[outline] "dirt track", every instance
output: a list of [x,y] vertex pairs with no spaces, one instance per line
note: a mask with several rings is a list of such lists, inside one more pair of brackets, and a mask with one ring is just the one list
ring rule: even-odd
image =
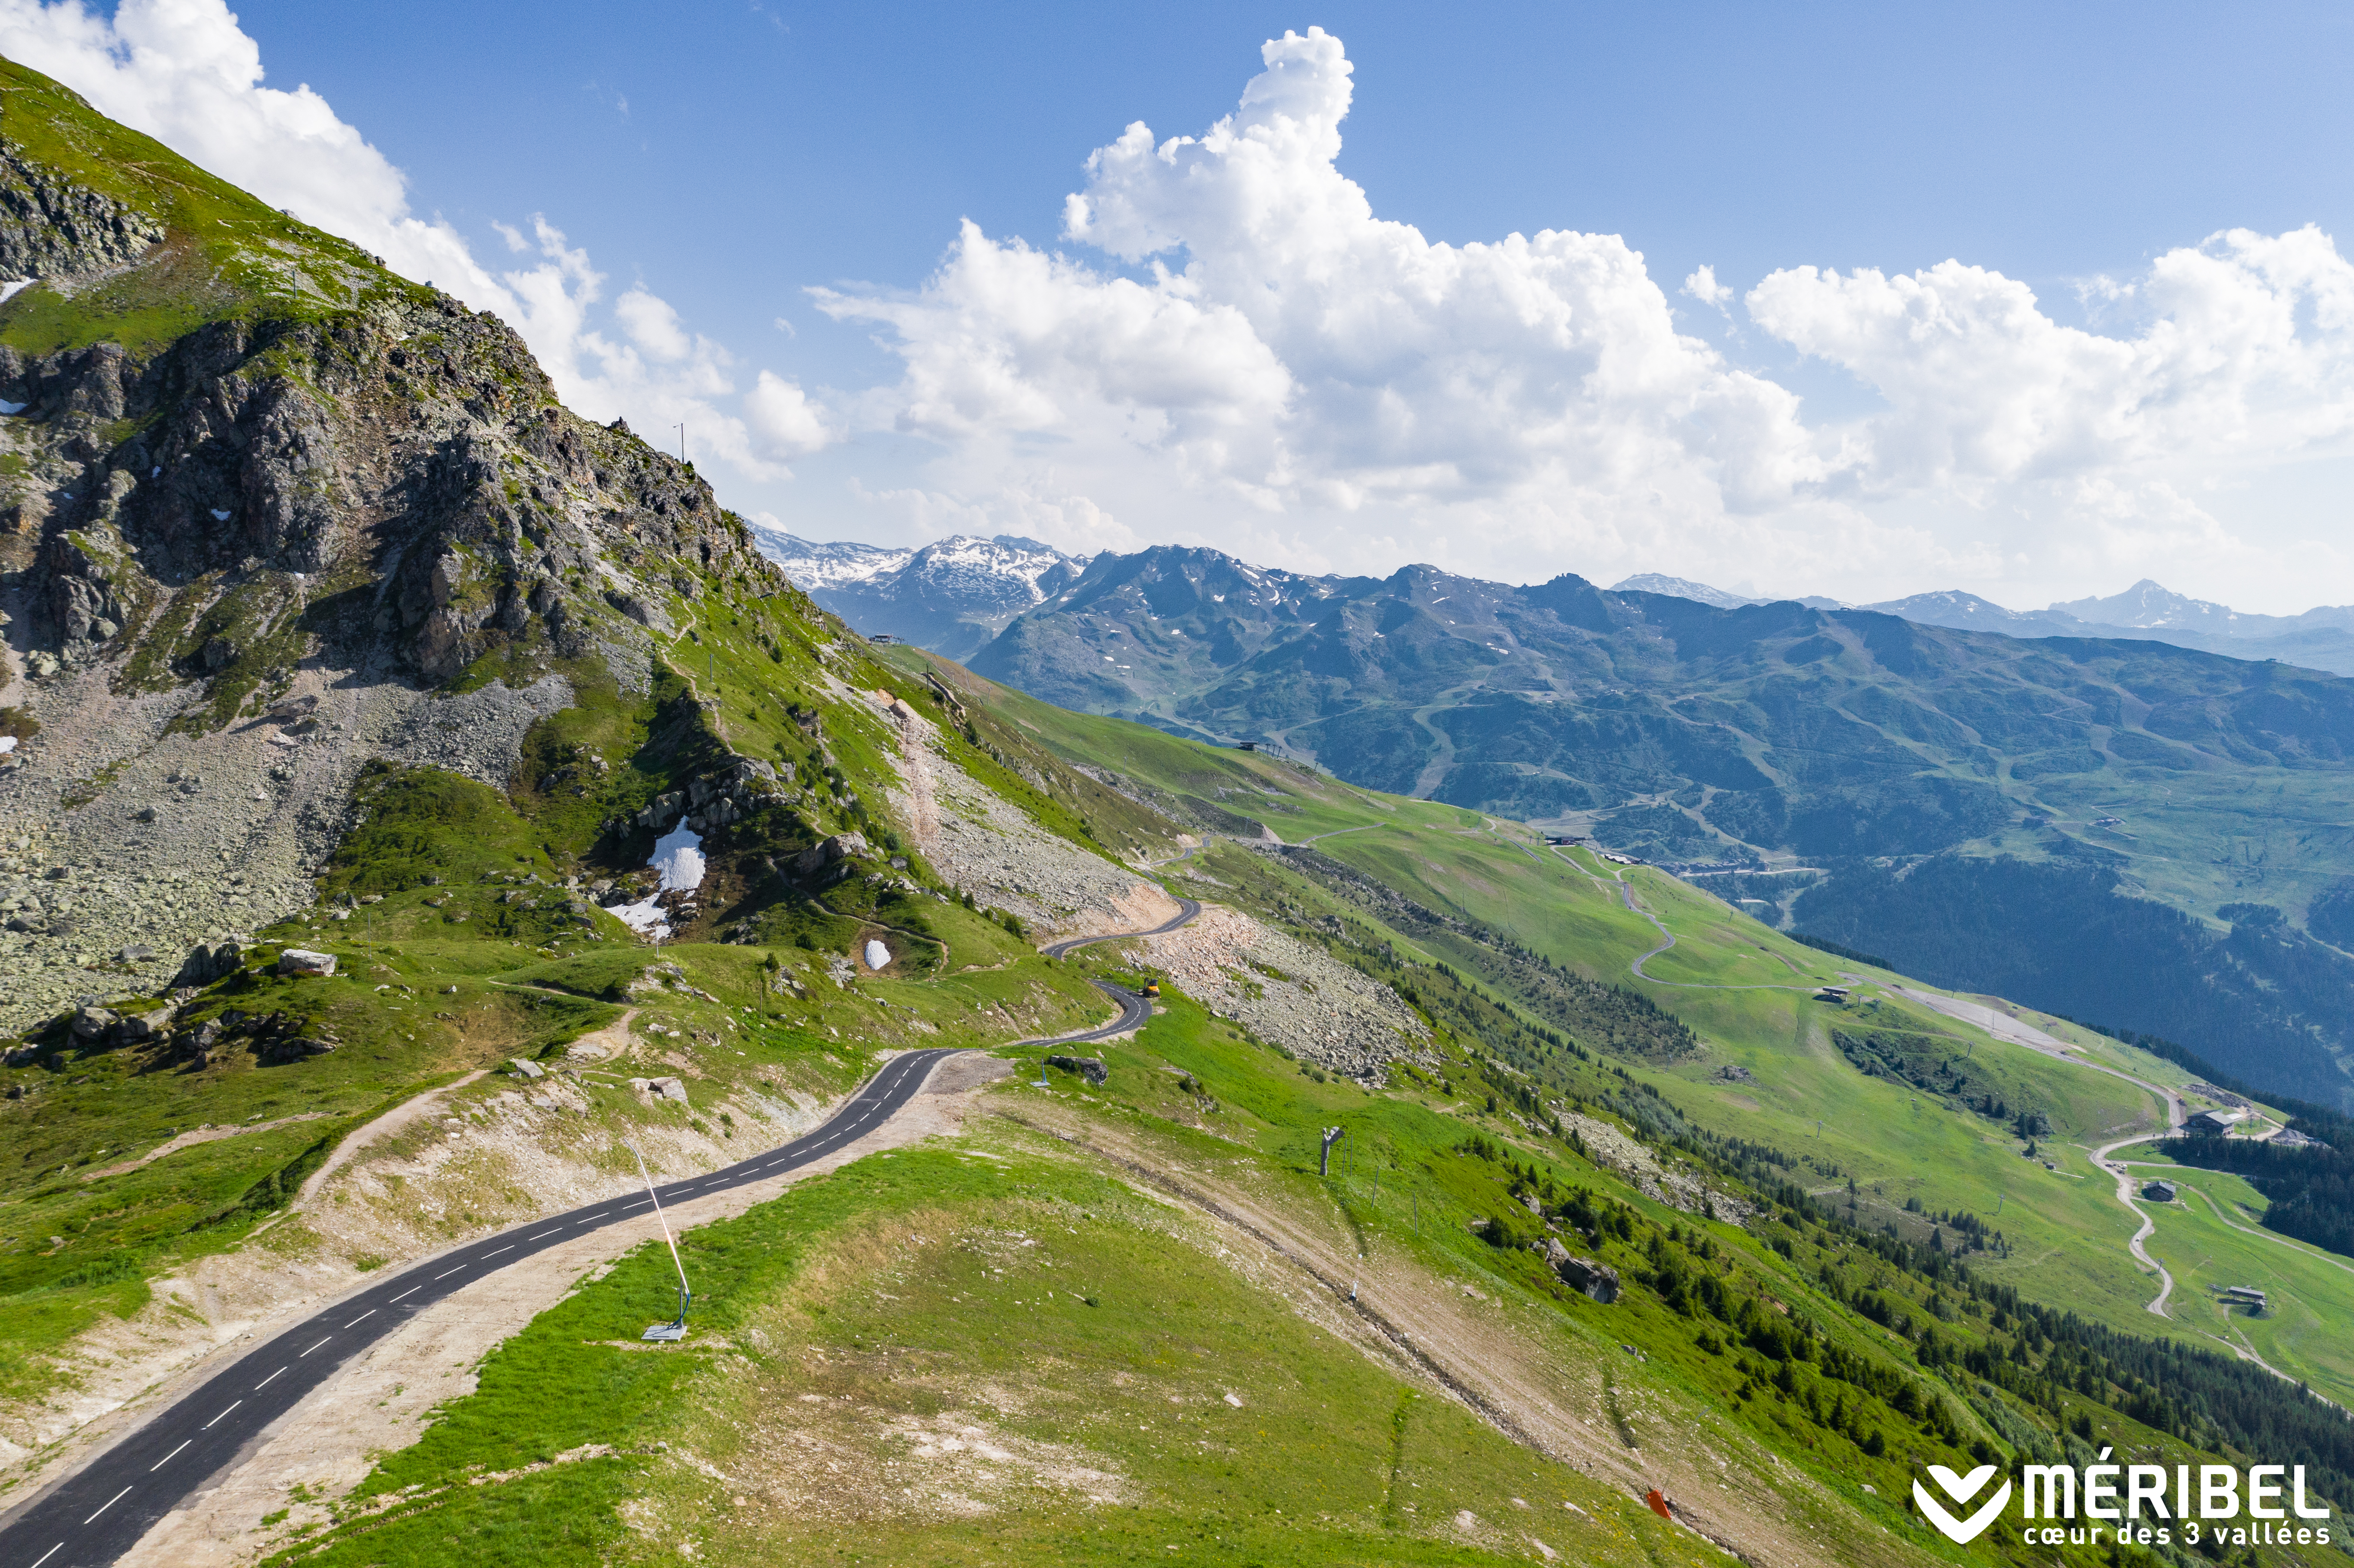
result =
[[1485,1276],[1441,1277],[1377,1230],[1364,1234],[1365,1252],[1336,1208],[1302,1212],[1295,1198],[1256,1188],[1246,1162],[1183,1159],[1055,1099],[1024,1100],[1013,1120],[1107,1166],[1142,1192],[1192,1213],[1217,1229],[1220,1256],[1260,1287],[1280,1293],[1297,1311],[1410,1381],[1464,1405],[1512,1440],[1637,1497],[1656,1487],[1671,1499],[1680,1522],[1744,1561],[1762,1565],[1925,1562],[1899,1541],[1864,1528],[1841,1499],[1781,1463],[1714,1411],[1649,1378],[1609,1340],[1564,1331],[1553,1311],[1520,1303]]

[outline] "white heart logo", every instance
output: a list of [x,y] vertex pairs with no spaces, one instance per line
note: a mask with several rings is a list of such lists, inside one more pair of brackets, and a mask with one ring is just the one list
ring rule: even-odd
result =
[[[1912,1487],[1914,1499],[1931,1523],[1954,1542],[1965,1544],[1978,1537],[2009,1501],[2013,1486],[2008,1479],[1984,1506],[1966,1520],[1956,1520],[1917,1479]],[[1927,1470],[1956,1504],[1967,1505],[1996,1471],[1995,1465],[1984,1465],[1961,1477],[1941,1465],[1928,1465]]]

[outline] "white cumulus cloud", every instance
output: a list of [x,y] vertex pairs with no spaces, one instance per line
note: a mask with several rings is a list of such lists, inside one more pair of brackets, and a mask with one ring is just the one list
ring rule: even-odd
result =
[[[2269,236],[2235,229],[2161,256],[2142,272],[2073,285],[2090,329],[2053,319],[2024,282],[1956,260],[1907,275],[1790,267],[1741,294],[1703,264],[1678,291],[1853,378],[1870,412],[1809,418],[1790,388],[1675,328],[1669,299],[1621,238],[1559,228],[1458,246],[1384,217],[1338,164],[1353,81],[1341,41],[1313,28],[1269,41],[1235,112],[1197,135],[1164,138],[1138,122],[1091,155],[1064,209],[1063,252],[965,225],[935,272],[913,291],[812,291],[823,312],[874,326],[904,365],[897,383],[864,393],[853,417],[929,444],[924,484],[877,493],[926,516],[1040,517],[1042,535],[1077,549],[1137,536],[1208,542],[1275,565],[1379,571],[1411,558],[1522,581],[1570,568],[1595,577],[1652,566],[1861,599],[1957,585],[2028,604],[2092,583],[2158,573],[2273,601],[2300,591],[2354,597],[2354,554],[2336,545],[2336,464],[2354,458],[2354,270],[2318,229]],[[2291,559],[2307,573],[2286,589],[2279,567]]]
[[1375,216],[1365,192],[1336,169],[1352,72],[1339,40],[1315,28],[1270,41],[1236,111],[1199,136],[1159,140],[1140,122],[1093,154],[1066,208],[1066,239],[1098,252],[1096,262],[989,237],[968,222],[938,270],[911,295],[814,290],[819,307],[838,318],[877,323],[906,365],[902,380],[867,398],[865,418],[938,442],[941,488],[962,496],[1077,494],[1127,532],[1204,538],[1264,558],[1309,565],[1437,556],[1519,577],[1661,545],[1680,529],[1731,540],[1750,532],[1749,518],[1804,498],[1828,473],[1789,393],[1675,331],[1665,297],[1621,238],[1556,230],[1456,247]]
[[1683,294],[1721,312],[1725,312],[1735,292],[1732,288],[1720,282],[1712,265],[1703,264],[1688,275],[1681,291]]
[[1745,300],[1753,320],[1801,351],[1843,367],[1879,393],[1889,408],[1856,428],[1870,448],[1858,473],[1879,489],[1956,488],[2204,462],[2267,462],[2342,449],[2354,428],[2354,269],[2317,228],[2271,237],[2236,229],[2162,255],[2137,284],[2097,279],[2097,297],[2109,303],[2137,298],[2147,316],[2131,336],[2109,336],[2054,323],[2023,282],[1951,260],[1910,275],[1791,269],[1766,277]]
[[699,447],[756,478],[782,477],[786,460],[822,447],[833,428],[807,402],[798,421],[779,422],[771,411],[795,386],[762,370],[748,400],[737,397],[730,355],[685,329],[672,307],[640,285],[613,302],[610,328],[597,324],[604,278],[543,218],[527,234],[514,225],[495,226],[512,252],[536,256],[536,263],[504,271],[484,265],[452,225],[409,210],[406,176],[307,84],[289,91],[264,86],[260,51],[221,0],[122,0],[111,16],[74,0],[0,0],[0,53],[66,83],[110,117],[153,136],[200,165],[304,220],[381,255],[395,271],[435,285],[514,324],[550,374],[567,404],[599,420],[622,415],[652,430],[685,420]]
[[[1316,570],[1385,570],[1410,559],[1522,582],[1573,569],[1605,581],[1638,569],[1855,599],[1962,586],[2017,605],[2114,588],[2147,574],[2254,609],[2354,599],[2354,550],[2339,542],[2345,475],[2354,471],[2354,268],[2318,229],[2228,232],[2073,281],[2073,322],[2048,310],[2027,282],[1956,260],[1912,272],[1775,270],[1744,291],[1706,264],[1683,277],[1676,302],[1618,237],[1564,227],[1454,245],[1384,217],[1339,166],[1353,74],[1340,40],[1318,29],[1269,40],[1235,111],[1193,136],[1131,125],[1087,160],[1052,243],[962,225],[930,274],[913,288],[811,291],[825,313],[865,329],[896,357],[886,384],[820,397],[693,322],[642,282],[614,292],[584,249],[537,217],[497,228],[486,260],[452,225],[412,210],[405,177],[308,87],[265,86],[260,53],[221,0],[0,0],[0,53],[59,78],[104,111],[156,137],[265,199],[384,255],[399,270],[497,311],[582,414],[618,415],[667,446],[684,422],[691,454],[758,487],[856,432],[882,437],[825,460],[832,514],[795,517],[795,529],[915,541],[941,532],[1022,532],[1077,551],[1171,540]],[[1744,362],[1676,330],[1681,299],[1723,313],[1734,354],[1815,361],[1805,380]],[[1786,382],[1855,385],[1813,416]]]

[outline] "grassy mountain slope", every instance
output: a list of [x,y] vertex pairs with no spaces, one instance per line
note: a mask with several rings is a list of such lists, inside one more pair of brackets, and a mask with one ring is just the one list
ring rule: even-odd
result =
[[[1175,994],[1143,1035],[1103,1049],[1109,1082],[997,1090],[993,1116],[960,1149],[875,1159],[688,1242],[688,1266],[711,1292],[701,1351],[655,1359],[620,1348],[662,1291],[661,1256],[643,1253],[498,1351],[476,1393],[331,1513],[301,1560],[421,1563],[460,1543],[548,1562],[676,1554],[741,1563],[854,1553],[979,1562],[1014,1549],[1084,1563],[1176,1551],[1199,1562],[1478,1562],[1562,1552],[1589,1562],[1707,1560],[1713,1551],[1587,1478],[1638,1465],[1691,1527],[1768,1561],[1913,1562],[1949,1555],[1895,1499],[1922,1457],[2096,1440],[2169,1461],[2192,1451],[2123,1411],[2124,1393],[2073,1369],[2104,1340],[1927,1250],[1842,1221],[1791,1185],[1744,1226],[1698,1217],[1651,1197],[1512,1106],[1531,1080],[1451,1048],[1447,1074],[1398,1079],[1387,1093],[1318,1081]],[[1516,1198],[1523,1191],[1633,1287],[1607,1307],[1564,1289],[1532,1254],[1485,1238],[1536,1226]],[[1496,1414],[1483,1425],[1418,1381],[1394,1338],[1350,1351],[1370,1324],[1346,1304],[1349,1296],[1443,1360],[1478,1342],[1469,1387]],[[1643,1097],[1604,1065],[1572,1061],[1538,1087],[1570,1093],[1585,1126],[1620,1125],[1604,1101]],[[1579,1391],[1551,1431],[1503,1393],[1522,1366]],[[1348,1152],[1331,1181],[1313,1176],[1316,1127],[1340,1124]],[[1754,1190],[1703,1145],[1703,1165],[1724,1202]],[[1436,1021],[1457,1017],[1430,969],[1418,977]],[[1783,1528],[1768,1531],[1743,1499],[1767,1498]],[[1499,1417],[1539,1451],[1505,1442]]]
[[[267,1471],[266,1444],[203,1499],[207,1551],[355,1564],[892,1559],[1329,1563],[2132,1563],[2147,1552],[1944,1542],[1906,1501],[1920,1466],[2083,1459],[2105,1444],[2162,1464],[2298,1457],[2327,1497],[2354,1494],[2354,1429],[2338,1409],[2137,1310],[2137,1279],[2074,1146],[2158,1125],[2154,1094],[1980,1034],[1872,972],[1843,1008],[1813,993],[1854,969],[1669,880],[1550,851],[1517,824],[1044,705],[906,651],[870,649],[778,577],[692,471],[564,413],[504,329],[405,284],[310,306],[141,273],[222,195],[21,72],[1,159],[34,195],[0,207],[0,232],[66,290],[137,276],[188,317],[0,364],[27,397],[9,567],[12,724],[35,740],[0,788],[21,992],[0,1047],[0,1501],[56,1471],[121,1407],[214,1351],[458,1240],[637,1185],[631,1142],[664,1174],[710,1170],[784,1140],[896,1050],[966,1044],[1023,1066],[905,1113],[906,1137],[681,1237],[699,1302],[684,1344],[651,1348],[632,1336],[674,1303],[660,1244],[628,1245],[578,1278],[507,1276],[435,1331],[513,1313],[520,1330],[453,1357],[451,1338],[300,1436],[309,1470]],[[1045,1067],[1020,1041],[1098,1022],[1097,979],[1163,983],[1149,1026],[1099,1049],[1101,1082]],[[1046,959],[1042,938],[1155,924],[1172,906],[1157,883],[1211,906],[1193,927]],[[239,937],[156,955],[104,951],[136,918],[177,939],[237,916]],[[696,888],[657,890],[649,858],[683,826],[707,863]],[[2308,1334],[2266,1347],[2322,1388],[2348,1375]],[[657,898],[672,933],[656,949],[608,911]],[[2176,1082],[2129,1047],[2087,1037],[2077,1054]],[[289,947],[332,954],[332,978],[279,973]],[[146,159],[164,175],[103,187],[92,165]]]
[[312,321],[427,292],[386,273],[375,259],[340,239],[300,223],[182,160],[160,143],[99,116],[71,90],[15,62],[0,61],[0,135],[10,152],[0,202],[23,219],[4,244],[12,276],[38,280],[0,306],[0,344],[36,358],[108,342],[135,359],[149,355],[205,325],[237,320]]
[[[1925,1235],[1929,1228],[1906,1205],[2003,1233],[2005,1252],[1972,1255],[1978,1271],[2130,1333],[2169,1332],[2144,1308],[2155,1291],[2122,1245],[2136,1224],[2089,1159],[2091,1147],[2163,1126],[2156,1098],[2130,1083],[2005,1043],[1893,991],[1897,976],[1791,941],[1698,889],[1649,869],[1607,866],[1584,849],[1548,848],[1522,826],[1439,805],[1378,797],[1273,758],[1199,746],[1138,726],[1091,724],[1009,691],[996,700],[1039,736],[1150,800],[1232,806],[1253,793],[1257,815],[1296,845],[1313,836],[1312,853],[1213,848],[1189,863],[1209,874],[1194,891],[1232,899],[1253,888],[1254,907],[1307,922],[1363,921],[1389,942],[1478,976],[1530,1023],[1595,1042],[1619,1026],[1629,1069],[1689,1125],[1798,1152],[1812,1189],[1842,1203],[1853,1181],[1856,1213]],[[1630,988],[1669,1011],[1697,1037],[1689,1049],[1594,1017],[1581,1027],[1559,972]],[[2049,1015],[2028,1015],[2084,1061],[2180,1092],[2192,1075],[2177,1064]],[[2292,1291],[2320,1321],[2354,1305],[2344,1271],[2279,1247],[2262,1254],[2274,1288]],[[2354,1366],[2317,1340],[2285,1364],[2341,1399],[2354,1398]],[[1628,906],[1626,887],[1678,940],[1635,976],[1627,966],[1662,940],[1660,927]],[[1843,1008],[1815,1000],[1816,986],[1855,982],[1867,981],[1861,1000]],[[2051,1128],[2031,1139],[2017,1133],[2020,1115],[2041,1115]],[[2200,1344],[2212,1326],[2196,1319],[2173,1330]],[[1875,1035],[1902,1048],[1883,1059],[1871,1049]],[[2164,1211],[2162,1235],[2182,1216]],[[1399,896],[1368,896],[1367,882]]]
[[[1357,885],[1221,841],[1189,856],[1177,884],[1284,921],[1400,983],[1438,1032],[1439,1068],[1397,1071],[1378,1093],[1310,1071],[1172,992],[1150,1031],[1108,1049],[1104,1088],[1000,1089],[967,1144],[867,1160],[685,1243],[707,1306],[699,1349],[661,1359],[618,1348],[646,1315],[660,1259],[640,1253],[495,1352],[480,1385],[334,1508],[293,1499],[305,1560],[441,1561],[456,1540],[481,1561],[588,1561],[695,1552],[743,1563],[899,1548],[976,1561],[1017,1545],[1084,1563],[1175,1546],[1209,1560],[1484,1562],[1558,1551],[1588,1562],[1706,1560],[1724,1539],[1765,1561],[1925,1562],[1946,1554],[1901,1504],[1914,1467],[2100,1439],[2188,1457],[2233,1443],[2234,1385],[2175,1375],[2163,1405],[2081,1317],[2035,1316],[2038,1292],[2092,1297],[2053,1268],[2002,1275],[2026,1245],[2073,1253],[2064,1196],[2000,1238],[2010,1257],[1933,1250],[1902,1198],[1952,1199],[1862,1163],[1893,1151],[1853,1128],[1891,1118],[1867,1097],[1832,1154],[1782,1153],[1753,1118],[1715,1136],[1664,1013],[1619,1022],[1634,1049],[1615,1058],[1541,1012],[1596,1001],[1543,980],[1487,920],[1525,905],[1568,911],[1523,948],[1596,982],[1650,929],[1581,872],[1545,865],[1523,834],[1447,806],[1373,797],[1288,767],[1066,715],[1059,762],[1029,724],[1042,710],[966,680],[941,741],[1082,844],[1167,819],[1077,769],[1184,761],[1162,784],[1204,802],[1249,791],[1327,837],[1319,848],[1457,927],[1409,938],[1342,896]],[[754,1136],[771,1086],[823,1093],[893,1039],[1005,1038],[993,1006],[1025,1000],[1041,1025],[1084,1016],[1083,974],[1120,971],[1142,952],[1046,964],[962,905],[927,898],[916,912],[955,964],[908,943],[907,975],[824,986],[811,958],[916,925],[860,879],[777,897],[794,923],[740,942],[741,905],[701,915],[658,965],[597,912],[584,927],[549,889],[642,856],[643,834],[610,842],[600,827],[711,747],[791,753],[811,706],[843,780],[795,803],[809,834],[855,821],[889,834],[889,746],[862,690],[927,701],[929,685],[830,636],[793,600],[705,595],[641,704],[567,709],[542,733],[645,739],[585,798],[520,777],[504,796],[424,771],[370,773],[321,905],[286,932],[340,953],[348,979],[278,982],[249,964],[181,1014],[297,991],[338,1039],[337,1069],[425,1033],[443,1071],[479,1061],[419,1015],[523,1000],[550,1010],[546,1043],[498,1040],[551,1064],[624,998],[693,1036],[688,1113],[592,1086],[576,1122],[533,1135],[599,1160],[614,1135],[732,1115],[704,1159]],[[85,1138],[142,1092],[219,1121],[313,1064],[141,1074],[119,1049],[12,1073],[47,1118],[91,1065],[112,1068],[123,1091],[74,1109]],[[1830,963],[1716,906],[1675,954],[1719,979]],[[1628,1287],[1606,1308],[1565,1288],[1534,1254],[1488,1241],[1541,1234],[1520,1192]],[[2061,1136],[2134,1114],[2057,1064],[2006,1063],[2006,1093],[2041,1091]],[[435,1225],[451,1236],[529,1210],[529,1195],[487,1160]],[[1672,998],[1704,1045],[1764,1033],[1746,1060],[1787,1075],[1756,1016],[1710,1016]],[[297,1213],[250,1244],[295,1261],[335,1253],[332,1224]],[[1722,1205],[1713,1220],[1623,1152],[1631,1132]],[[137,1252],[93,1213],[70,1245],[159,1266],[190,1246]],[[757,825],[711,835],[716,868],[795,842]],[[1484,1407],[1467,1411],[1380,1323],[1407,1330]],[[1973,1121],[1939,1102],[1934,1163],[1969,1157]],[[1348,1128],[1337,1178],[1312,1176],[1317,1127]],[[19,1297],[64,1306],[93,1287],[54,1277]],[[1632,1498],[1660,1487],[1685,1524],[1662,1523]],[[463,1123],[513,1113],[490,1096],[455,1104]],[[1856,1160],[1865,1193],[1842,1205],[1838,1161]],[[1108,803],[1092,815],[1060,805],[1086,785]],[[640,1025],[638,1060],[677,1049]],[[1344,1306],[1344,1272],[1378,1323]],[[797,996],[771,978],[801,963]]]
[[[1787,603],[1720,609],[1665,595],[1603,593],[1574,577],[1519,588],[1410,567],[1386,579],[1311,578],[1255,569],[1214,552],[1170,548],[1098,558],[1061,598],[1022,618],[972,661],[976,671],[1056,704],[1134,717],[1181,735],[1269,741],[1359,784],[1566,827],[1654,861],[1755,867],[1740,895],[1783,906],[1812,883],[1802,918],[1829,936],[1872,926],[1889,958],[1956,982],[2009,989],[2009,971],[1979,973],[1949,951],[2021,942],[2046,956],[2037,1002],[2119,1027],[2167,1033],[2279,1090],[2331,1102],[2346,1094],[2354,961],[2315,942],[2295,956],[2226,948],[2218,909],[2262,904],[2295,924],[2354,871],[2347,809],[2354,688],[2334,676],[2144,641],[2025,641]],[[2082,920],[2038,917],[2039,888],[2061,881],[2077,895],[2135,903],[2106,925],[2130,939],[2105,949],[2084,945]],[[2186,941],[2197,953],[2181,996],[2125,1009],[2091,982],[2097,973],[2140,975],[2177,967]],[[1956,875],[2004,887],[2000,920],[1936,891]],[[2151,905],[2189,914],[2194,927],[2169,942]]]

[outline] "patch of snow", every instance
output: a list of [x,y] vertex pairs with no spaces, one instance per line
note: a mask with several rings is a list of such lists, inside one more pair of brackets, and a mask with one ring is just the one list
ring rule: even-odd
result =
[[228,522],[232,514],[228,511],[214,509],[210,511],[210,515],[217,522]]
[[17,736],[0,736],[0,755],[5,755],[13,752],[17,744]]
[[700,850],[701,836],[683,824],[656,842],[649,866],[659,874],[660,881],[655,893],[634,904],[604,907],[607,912],[639,932],[663,938],[671,935],[666,915],[656,901],[662,893],[698,888],[705,874],[705,860]]
[[879,940],[870,940],[865,944],[864,956],[868,969],[881,970],[891,962],[892,956],[886,945]]
[[657,842],[650,866],[661,874],[663,891],[696,889],[704,878],[705,868],[705,857],[700,851],[701,835],[682,825]]
[[910,548],[887,548],[850,542],[822,544],[801,539],[781,529],[754,524],[755,541],[764,555],[785,569],[791,580],[808,593],[848,584],[869,583],[900,570],[917,553]]
[[0,415],[16,415],[21,413],[28,405],[21,402],[14,403],[0,400]]
[[0,282],[0,303],[4,303],[22,290],[30,286],[36,280],[28,278]]

